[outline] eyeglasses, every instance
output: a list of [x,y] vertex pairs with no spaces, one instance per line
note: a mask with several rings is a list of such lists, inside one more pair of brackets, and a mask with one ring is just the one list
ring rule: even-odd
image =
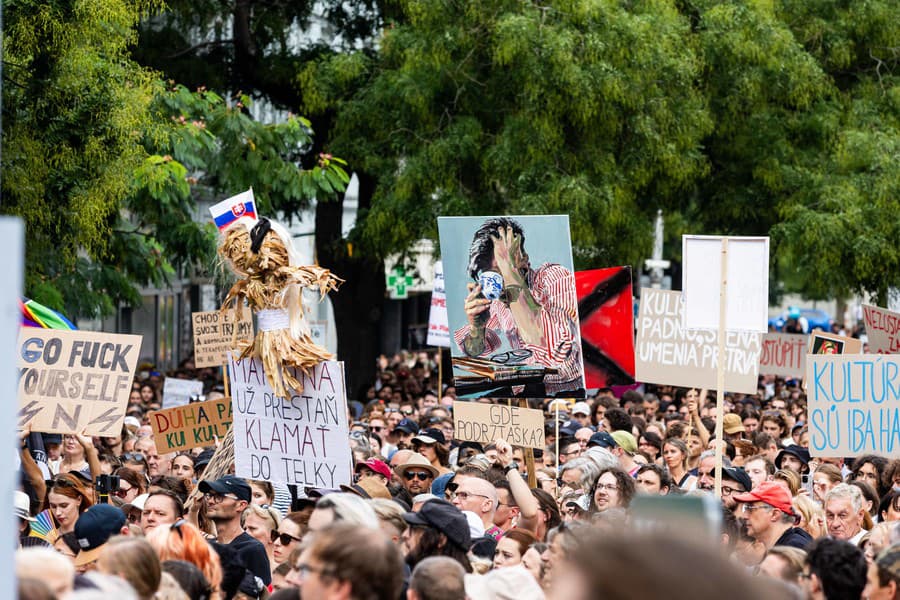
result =
[[239,500],[238,496],[231,494],[224,494],[213,492],[204,494],[204,496],[208,502],[218,503],[222,501],[227,498],[235,500]]
[[127,494],[135,489],[134,487],[130,487],[126,488],[119,487],[119,489],[112,493],[117,497],[120,498],[124,498]]
[[372,432],[379,433],[385,428],[382,426],[369,426],[369,430]]
[[421,481],[424,481],[432,477],[429,472],[409,471],[404,472],[404,478],[409,481],[412,481],[413,479],[417,479]]
[[598,483],[595,488],[595,491],[600,491],[602,490],[608,493],[616,492],[619,489],[617,484],[600,484]]
[[146,460],[144,455],[140,453],[125,453],[120,456],[123,461],[136,462],[145,462]]
[[299,542],[303,540],[286,533],[275,531],[273,530],[270,534],[271,541],[273,542],[279,541],[282,546],[287,546],[294,542]]
[[473,496],[485,498],[489,498],[488,496],[479,494],[471,493],[464,491],[453,492],[452,497],[457,498],[463,502],[467,501],[469,497]]
[[304,563],[297,563],[293,568],[300,573],[301,578],[305,578],[312,574],[317,574],[324,577],[330,575],[331,571],[327,569],[323,568],[316,568]]
[[721,492],[722,496],[731,496],[733,493],[741,491],[735,488],[733,488],[729,486],[724,486],[724,484],[721,488]]
[[761,505],[754,505],[744,504],[741,509],[743,513],[747,513],[759,509],[770,509],[771,507],[765,504]]
[[532,351],[527,349],[518,349],[516,350],[512,350],[494,355],[489,357],[489,360],[496,363],[504,364],[508,362],[514,363],[524,361],[532,356]]

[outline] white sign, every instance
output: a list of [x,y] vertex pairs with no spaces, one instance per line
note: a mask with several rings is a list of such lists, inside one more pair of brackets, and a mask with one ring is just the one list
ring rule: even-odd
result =
[[450,347],[450,342],[443,269],[442,262],[439,261],[434,264],[434,277],[428,328],[427,343],[430,346]]
[[172,377],[166,377],[164,382],[162,408],[172,408],[189,404],[192,397],[198,397],[203,394],[203,382],[198,380],[189,380],[179,379]]
[[[769,237],[728,237],[727,254],[725,329],[733,331],[750,331],[765,333],[768,329],[768,303]],[[719,329],[719,312],[721,280],[722,237],[684,235],[683,240],[683,285],[685,305],[685,329]]]
[[294,391],[290,397],[278,397],[268,382],[261,362],[254,359],[230,362],[235,460],[235,472],[238,477],[311,487],[337,489],[342,484],[351,485],[352,474],[343,362],[328,361],[318,364],[309,376],[295,370],[290,370],[303,386],[303,392]]

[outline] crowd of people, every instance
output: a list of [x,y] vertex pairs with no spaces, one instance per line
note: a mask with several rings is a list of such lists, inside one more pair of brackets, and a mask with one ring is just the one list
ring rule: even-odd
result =
[[[103,597],[190,600],[334,598],[396,600],[652,598],[898,598],[900,568],[900,461],[877,456],[810,458],[805,395],[800,381],[763,376],[756,395],[727,394],[722,439],[715,439],[715,399],[705,391],[652,386],[619,394],[604,388],[582,400],[529,400],[546,415],[544,448],[524,449],[499,438],[486,445],[455,439],[452,409],[456,396],[453,386],[438,386],[435,356],[422,352],[381,358],[375,383],[348,404],[349,440],[354,456],[354,480],[335,490],[292,487],[235,477],[233,462],[220,469],[215,445],[172,454],[158,452],[147,416],[160,407],[162,375],[152,373],[135,382],[123,430],[115,437],[21,433],[21,483],[14,506],[20,524],[15,566],[21,599],[71,599]],[[707,508],[701,523],[647,523],[638,517],[638,505],[663,496]],[[714,496],[716,443],[723,449],[721,498]],[[222,394],[212,372],[204,374],[209,400]],[[187,364],[179,376],[199,376]]]

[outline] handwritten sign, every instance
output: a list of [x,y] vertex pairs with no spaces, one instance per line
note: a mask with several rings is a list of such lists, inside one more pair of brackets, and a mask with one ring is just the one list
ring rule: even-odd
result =
[[235,465],[237,476],[295,485],[336,489],[342,484],[350,485],[352,476],[343,363],[332,361],[320,363],[308,377],[298,371],[292,371],[304,388],[303,393],[295,391],[288,397],[277,396],[266,380],[262,363],[256,359],[232,360],[229,367],[233,392]]
[[[768,293],[769,237],[728,237],[726,260],[727,276],[725,318],[725,329],[731,331],[752,331],[764,334],[768,328]],[[722,237],[685,235],[683,239],[683,283],[685,303],[685,328],[718,330],[722,256]]]
[[900,353],[900,314],[883,308],[864,304],[862,307],[869,347],[869,353],[878,354],[885,354]]
[[454,401],[453,408],[455,439],[478,442],[484,444],[492,443],[498,439],[502,439],[515,446],[538,448],[544,448],[544,420],[542,411],[501,404],[487,404],[476,402]]
[[431,346],[450,347],[450,342],[444,276],[442,262],[438,261],[434,266],[434,272],[433,287],[429,317],[429,324],[427,338],[427,344]]
[[896,458],[900,451],[900,355],[811,355],[807,356],[808,406],[810,421],[810,454],[815,457],[849,457],[872,453]]
[[760,366],[759,370],[761,374],[791,377],[803,377],[805,372],[805,362],[808,345],[808,336],[800,334],[767,333],[764,337],[760,359]]
[[193,403],[183,406],[152,412],[149,417],[156,445],[160,453],[178,452],[201,446],[210,446],[216,444],[216,438],[223,440],[232,421],[232,406],[229,398],[219,399]]
[[171,408],[186,405],[203,394],[203,382],[199,380],[191,380],[179,379],[172,377],[166,377],[163,388],[162,406],[165,408]]
[[85,431],[89,435],[109,436],[118,434],[121,429],[141,346],[142,336],[95,332],[40,329],[23,327],[18,334],[18,397],[19,403],[18,426],[22,427],[30,422],[33,432],[71,433]]
[[[225,311],[209,311],[192,313],[193,334],[195,361],[195,366],[199,368],[225,365],[228,361],[228,353],[231,349],[235,324],[234,309]],[[251,341],[253,337],[253,326],[251,310],[243,310],[242,318],[238,323],[238,330],[237,341]]]
[[[636,380],[643,382],[702,388],[716,388],[717,349],[717,332],[710,330],[690,330],[683,327],[684,302],[679,292],[642,288],[636,348]],[[762,335],[757,333],[726,331],[725,388],[731,392],[756,393]]]

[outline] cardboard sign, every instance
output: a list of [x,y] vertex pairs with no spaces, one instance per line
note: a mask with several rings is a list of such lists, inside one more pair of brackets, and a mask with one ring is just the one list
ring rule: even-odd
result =
[[484,445],[491,443],[501,438],[514,446],[537,448],[544,448],[544,420],[542,411],[501,404],[488,404],[476,402],[453,401],[454,439],[478,442]]
[[807,389],[810,439],[809,450],[813,457],[849,457],[872,453],[893,458],[900,455],[900,411],[897,407],[900,402],[900,355],[818,355],[810,354],[807,358]]
[[579,272],[575,273],[586,385],[589,390],[616,385],[628,385],[634,383],[634,323],[631,266],[623,266]]
[[[457,394],[461,397],[584,397],[585,387],[575,280],[567,214],[506,217],[438,217],[451,345],[451,360]],[[467,316],[467,304],[472,314]]]
[[[636,349],[636,379],[642,382],[715,389],[717,376],[717,332],[710,330],[688,330],[683,327],[684,304],[680,292],[642,288]],[[727,331],[726,336],[725,377],[725,388],[729,391],[756,394],[762,335],[757,333]]]
[[428,346],[450,347],[450,341],[445,289],[442,261],[437,261],[434,266],[433,292],[432,291],[427,340]]
[[234,420],[233,426],[236,476],[294,485],[336,489],[342,484],[351,484],[352,476],[343,363],[334,361],[321,362],[308,377],[297,371],[292,371],[304,387],[303,393],[295,391],[290,397],[277,396],[266,380],[262,363],[256,359],[232,360],[229,367],[232,385]]
[[[194,353],[195,366],[199,368],[225,365],[228,361],[228,353],[231,349],[234,329],[234,309],[224,311],[218,311],[196,312],[192,313]],[[252,312],[248,309],[242,312],[242,318],[238,325],[238,341],[252,341],[253,335]]]
[[820,331],[816,331],[809,335],[809,339],[808,354],[860,354],[862,351],[862,344],[860,340],[854,338],[846,337]]
[[869,353],[878,354],[885,354],[900,353],[900,314],[886,309],[864,304],[862,308],[869,348]]
[[33,432],[72,433],[86,431],[87,435],[112,436],[120,432],[141,347],[142,336],[95,332],[21,328],[18,340],[18,398],[19,402],[18,427],[31,423]]
[[[768,328],[769,237],[728,237],[727,252],[727,272],[725,329],[731,331],[753,331],[766,334]],[[695,236],[685,235],[683,239],[683,286],[685,301],[685,328],[718,330],[721,278],[722,236]]]
[[190,403],[192,398],[196,399],[203,394],[203,382],[199,380],[191,380],[179,379],[172,377],[166,377],[164,382],[162,404],[163,408],[171,408],[186,405]]
[[808,335],[799,334],[767,333],[764,337],[760,360],[760,374],[790,377],[803,377],[805,372],[805,363],[808,345]]
[[232,410],[230,398],[219,399],[193,403],[183,406],[152,412],[149,416],[155,442],[160,454],[181,451],[201,446],[213,446],[216,442],[216,438],[223,441],[232,422]]

